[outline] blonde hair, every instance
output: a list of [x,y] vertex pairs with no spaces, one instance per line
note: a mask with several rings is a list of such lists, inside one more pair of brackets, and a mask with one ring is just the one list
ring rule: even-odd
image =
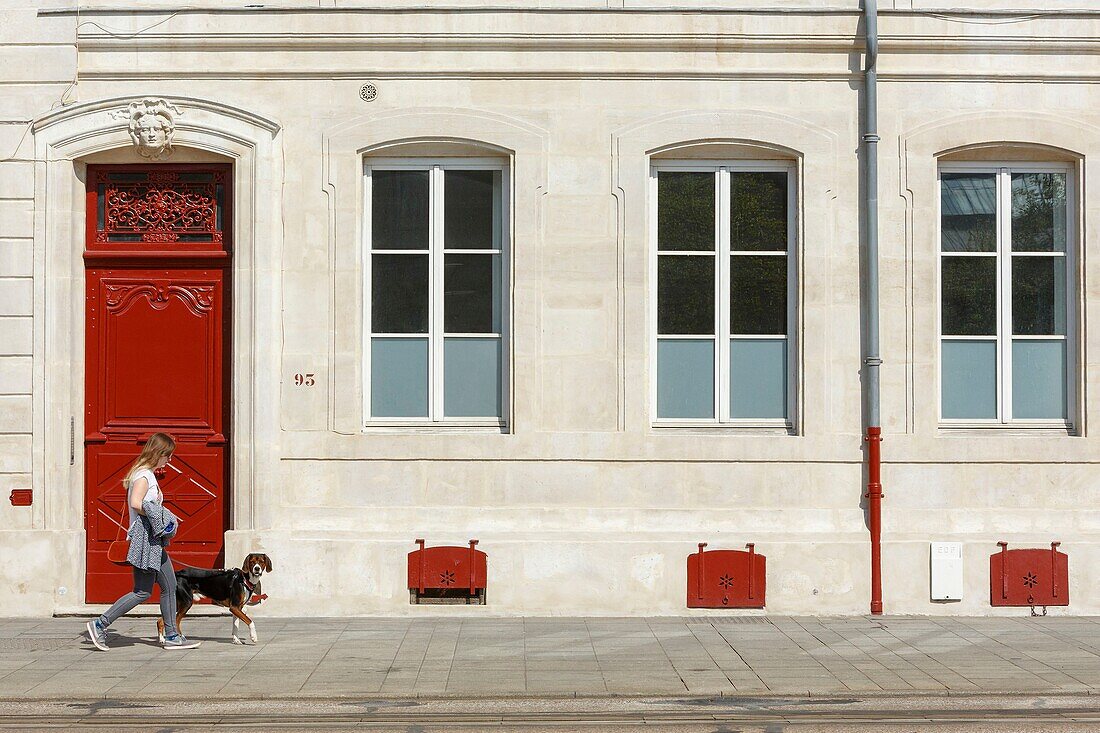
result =
[[175,449],[175,441],[169,434],[157,432],[151,435],[145,444],[139,457],[135,460],[123,481],[124,488],[129,491],[132,480],[135,474],[143,469],[152,469],[162,457],[171,455]]

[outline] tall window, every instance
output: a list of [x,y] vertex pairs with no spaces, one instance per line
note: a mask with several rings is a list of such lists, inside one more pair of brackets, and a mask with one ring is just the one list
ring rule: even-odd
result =
[[1074,385],[1073,328],[1072,265],[1071,198],[1072,175],[1068,166],[1020,164],[1002,165],[944,165],[940,169],[941,417],[945,423],[1023,424],[1071,424]]
[[651,301],[655,303],[652,361],[657,370],[652,398],[658,422],[673,422],[790,425],[794,385],[792,335],[794,331],[794,167],[786,163],[755,161],[751,163],[663,163],[653,166],[655,268]]
[[367,411],[370,421],[481,424],[502,424],[507,385],[506,358],[507,309],[505,303],[508,244],[507,169],[502,165],[466,160],[370,162],[365,170],[367,261],[366,265]]

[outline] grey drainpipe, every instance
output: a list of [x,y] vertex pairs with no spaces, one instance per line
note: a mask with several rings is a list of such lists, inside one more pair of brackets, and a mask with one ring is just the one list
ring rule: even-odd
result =
[[864,144],[865,174],[866,258],[863,287],[866,302],[864,376],[866,403],[866,442],[868,518],[871,542],[871,592],[870,611],[875,616],[883,613],[881,578],[881,511],[882,489],[880,478],[880,451],[881,437],[879,371],[881,361],[879,350],[878,195],[877,72],[878,40],[877,17],[877,0],[863,0],[866,42],[865,65],[865,116],[862,140]]

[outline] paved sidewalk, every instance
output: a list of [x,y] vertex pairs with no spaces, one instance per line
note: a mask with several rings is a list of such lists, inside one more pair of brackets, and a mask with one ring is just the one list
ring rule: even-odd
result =
[[0,700],[56,699],[255,698],[594,696],[776,695],[1025,693],[1030,694],[1100,694],[1100,618],[762,617],[620,618],[452,618],[258,619],[259,644],[242,646],[229,643],[230,617],[190,618],[184,626],[188,637],[205,640],[197,650],[166,652],[156,645],[154,619],[125,617],[112,627],[111,652],[98,652],[81,636],[85,619],[0,619]]
[[217,730],[221,733],[287,730],[359,733],[366,731],[402,731],[406,733],[454,733],[458,731],[492,731],[496,733],[725,733],[916,733],[1096,733],[1100,728],[1100,707],[1096,696],[1063,694],[1041,696],[1011,695],[864,695],[854,694],[830,696],[721,696],[552,698],[544,697],[378,699],[372,698],[230,700],[214,697],[185,701],[151,697],[133,701],[101,700],[72,701],[62,700],[0,701],[0,731],[79,730],[174,733]]

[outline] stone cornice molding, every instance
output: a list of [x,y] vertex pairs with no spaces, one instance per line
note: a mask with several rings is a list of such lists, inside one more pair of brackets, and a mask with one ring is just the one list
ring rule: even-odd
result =
[[265,50],[325,51],[340,50],[367,51],[392,50],[488,51],[527,51],[553,53],[563,51],[681,51],[788,50],[835,52],[855,50],[862,47],[861,40],[850,34],[720,34],[703,32],[692,34],[587,34],[429,33],[387,33],[289,34],[285,33],[217,34],[178,33],[172,34],[145,34],[135,38],[125,37],[118,39],[99,33],[81,34],[81,51],[158,50],[170,51],[178,48],[180,43],[191,43],[195,49],[214,51]]
[[[423,50],[444,51],[518,51],[549,53],[568,51],[597,52],[644,51],[648,52],[783,51],[826,53],[863,51],[863,39],[853,34],[817,34],[795,33],[739,34],[700,32],[692,34],[600,34],[377,33],[299,34],[275,33],[226,34],[194,33],[155,34],[117,38],[99,33],[81,34],[80,51],[174,51],[183,43],[202,51],[399,51]],[[906,33],[881,35],[880,44],[882,52],[979,53],[1100,54],[1100,36],[1075,37],[1030,35],[960,35]]]
[[82,72],[82,80],[123,82],[163,80],[167,78],[185,80],[287,80],[291,79],[344,80],[360,80],[366,78],[379,80],[400,79],[462,79],[469,80],[518,79],[541,80],[710,80],[719,81],[742,80],[770,81],[809,80],[851,81],[861,78],[860,72],[800,70],[787,72],[778,70],[757,72],[734,69],[718,71],[701,71],[685,67],[647,71],[588,69],[565,69],[528,70],[512,69],[412,70],[387,69],[375,71],[310,69],[197,71],[185,69],[172,72],[166,70],[141,73],[121,70]]
[[[687,5],[640,8],[464,6],[444,7],[425,5],[336,8],[151,8],[141,9],[83,8],[78,33],[80,52],[141,51],[172,53],[183,47],[204,52],[233,51],[357,52],[400,51],[520,51],[536,53],[609,52],[691,53],[752,51],[767,52],[844,53],[863,49],[858,8],[694,7]],[[1100,9],[880,9],[882,53],[1100,54]],[[44,15],[74,12],[67,9],[39,12]],[[150,27],[151,17],[162,18]]]
[[[107,6],[87,6],[44,9],[38,11],[39,15],[117,15],[135,16],[142,15],[198,14],[223,15],[351,14],[362,15],[423,14],[515,14],[538,15],[579,14],[626,15],[678,15],[691,14],[714,15],[840,15],[861,17],[862,11],[848,7],[759,7],[748,5],[744,7],[693,7],[685,4],[654,7],[609,7],[602,5],[587,7],[567,6],[562,7],[478,4],[410,4],[403,6],[366,5],[331,7],[218,7],[174,6],[135,8],[123,8]],[[1051,11],[1030,11],[1043,14]],[[968,11],[948,11],[964,14]],[[1027,10],[1013,14],[1028,14]],[[1088,15],[1089,10],[1079,11]]]
[[[302,14],[477,14],[481,13],[541,15],[562,14],[643,15],[695,14],[704,15],[821,15],[862,17],[861,9],[847,6],[800,7],[754,6],[747,3],[741,7],[692,6],[688,3],[667,4],[651,7],[610,7],[593,3],[593,7],[561,6],[531,6],[483,3],[479,4],[448,4],[366,5],[355,5],[335,7],[203,7],[191,5],[147,7],[83,6],[40,9],[38,15],[123,15],[127,16],[181,14],[241,15]],[[880,8],[879,16],[954,18],[983,18],[988,17],[1034,19],[1054,17],[1063,18],[1100,17],[1100,9],[1082,8],[1045,8],[1038,5],[1033,8]]]

